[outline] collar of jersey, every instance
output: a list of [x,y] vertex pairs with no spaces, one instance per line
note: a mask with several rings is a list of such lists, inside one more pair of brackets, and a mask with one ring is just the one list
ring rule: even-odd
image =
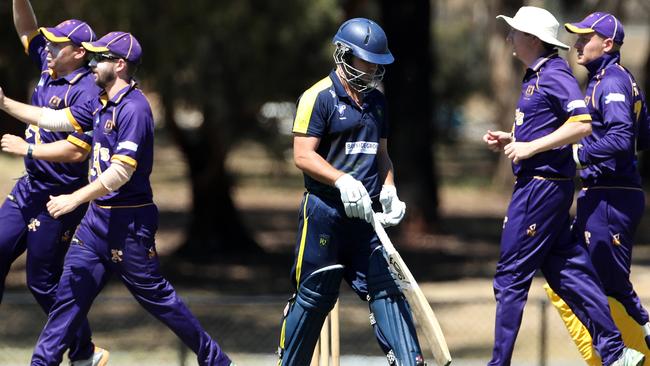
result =
[[48,72],[52,78],[56,81],[63,80],[70,84],[74,84],[80,80],[84,76],[91,72],[90,68],[86,66],[82,66],[63,77],[57,78],[53,70],[48,68]]
[[110,104],[115,105],[119,104],[122,100],[129,92],[137,87],[137,83],[132,79],[131,83],[119,91],[114,97],[109,100],[107,95],[104,90],[100,95],[100,100],[102,104],[103,108],[106,108]]
[[337,96],[342,97],[350,98],[350,97],[345,90],[337,74],[336,73],[336,69],[335,69],[333,70],[332,70],[329,76],[332,81],[334,88],[334,90],[337,95]]
[[612,53],[606,53],[597,59],[594,60],[585,65],[588,70],[590,78],[599,73],[604,69],[611,65],[616,64],[620,62],[620,52],[614,52]]
[[535,60],[529,68],[535,72],[539,71],[542,66],[548,61],[553,58],[558,57],[558,53],[555,49],[554,51],[542,56]]

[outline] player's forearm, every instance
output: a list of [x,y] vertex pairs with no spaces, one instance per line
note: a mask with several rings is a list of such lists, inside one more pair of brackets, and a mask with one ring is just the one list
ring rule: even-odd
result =
[[378,158],[378,168],[380,180],[384,185],[395,185],[394,180],[394,174],[392,161],[388,155],[389,154],[380,154]]
[[13,0],[13,19],[16,30],[21,41],[25,43],[28,36],[38,29],[38,25],[37,20],[31,4],[28,0]]
[[531,142],[535,154],[550,150],[564,145],[576,143],[582,138],[590,134],[591,132],[591,124],[586,122],[568,122],[563,125],[552,133],[532,141]]
[[38,126],[38,123],[41,118],[43,112],[42,108],[33,106],[23,103],[16,101],[5,96],[3,100],[2,104],[0,104],[0,109],[1,109],[13,117],[27,124]]
[[51,143],[34,145],[32,149],[32,157],[35,159],[44,160],[54,162],[72,163],[85,161],[89,152],[78,147],[65,140],[61,140]]
[[294,161],[296,166],[311,177],[322,183],[334,186],[335,180],[345,173],[336,169],[318,154],[314,151],[310,151],[299,154],[294,154]]
[[87,202],[90,202],[111,192],[101,183],[99,179],[95,179],[94,181],[72,193],[72,195],[77,204],[77,206]]

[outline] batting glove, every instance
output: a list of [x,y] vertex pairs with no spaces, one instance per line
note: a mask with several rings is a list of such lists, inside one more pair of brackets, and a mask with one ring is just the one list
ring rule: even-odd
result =
[[379,222],[385,227],[394,226],[400,223],[405,215],[406,206],[404,202],[399,199],[396,192],[396,187],[392,185],[383,185],[379,199],[382,206],[383,212],[377,214]]
[[372,203],[369,195],[366,189],[360,181],[348,174],[344,174],[335,181],[335,185],[339,190],[346,214],[349,218],[358,218],[363,219],[370,223],[373,219]]

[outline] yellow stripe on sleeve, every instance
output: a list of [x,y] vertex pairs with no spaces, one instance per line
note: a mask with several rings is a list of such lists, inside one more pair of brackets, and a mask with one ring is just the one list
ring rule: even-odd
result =
[[72,114],[70,108],[65,108],[64,110],[69,121],[72,125],[74,128],[76,132],[81,133],[83,132],[83,130],[81,126],[76,120]]
[[307,193],[304,200],[303,213],[303,225],[299,250],[298,256],[296,260],[296,283],[298,288],[300,285],[300,279],[302,267],[302,261],[304,253],[306,242],[308,223],[307,208],[307,204],[309,197],[309,193]]
[[293,132],[298,133],[306,133],[308,129],[314,106],[319,93],[333,84],[329,76],[314,84],[311,88],[304,92],[298,104],[296,116],[293,127]]
[[137,161],[129,156],[116,154],[111,157],[111,161],[116,160],[121,161],[133,167],[133,168],[137,168]]
[[576,115],[569,118],[565,121],[565,123],[576,122],[581,122],[590,123],[592,120],[590,114],[583,114],[579,115]]
[[72,135],[68,135],[67,139],[66,140],[74,145],[83,149],[89,152],[91,151],[91,145],[80,139]]

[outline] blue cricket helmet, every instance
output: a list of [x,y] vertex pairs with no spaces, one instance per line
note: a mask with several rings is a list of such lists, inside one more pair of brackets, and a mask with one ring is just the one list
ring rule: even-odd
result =
[[339,28],[333,39],[333,43],[338,46],[340,44],[348,47],[353,55],[365,61],[376,64],[383,65],[389,64],[393,62],[394,58],[388,48],[387,39],[386,35],[382,28],[376,23],[371,20],[364,18],[353,18],[343,23]]

